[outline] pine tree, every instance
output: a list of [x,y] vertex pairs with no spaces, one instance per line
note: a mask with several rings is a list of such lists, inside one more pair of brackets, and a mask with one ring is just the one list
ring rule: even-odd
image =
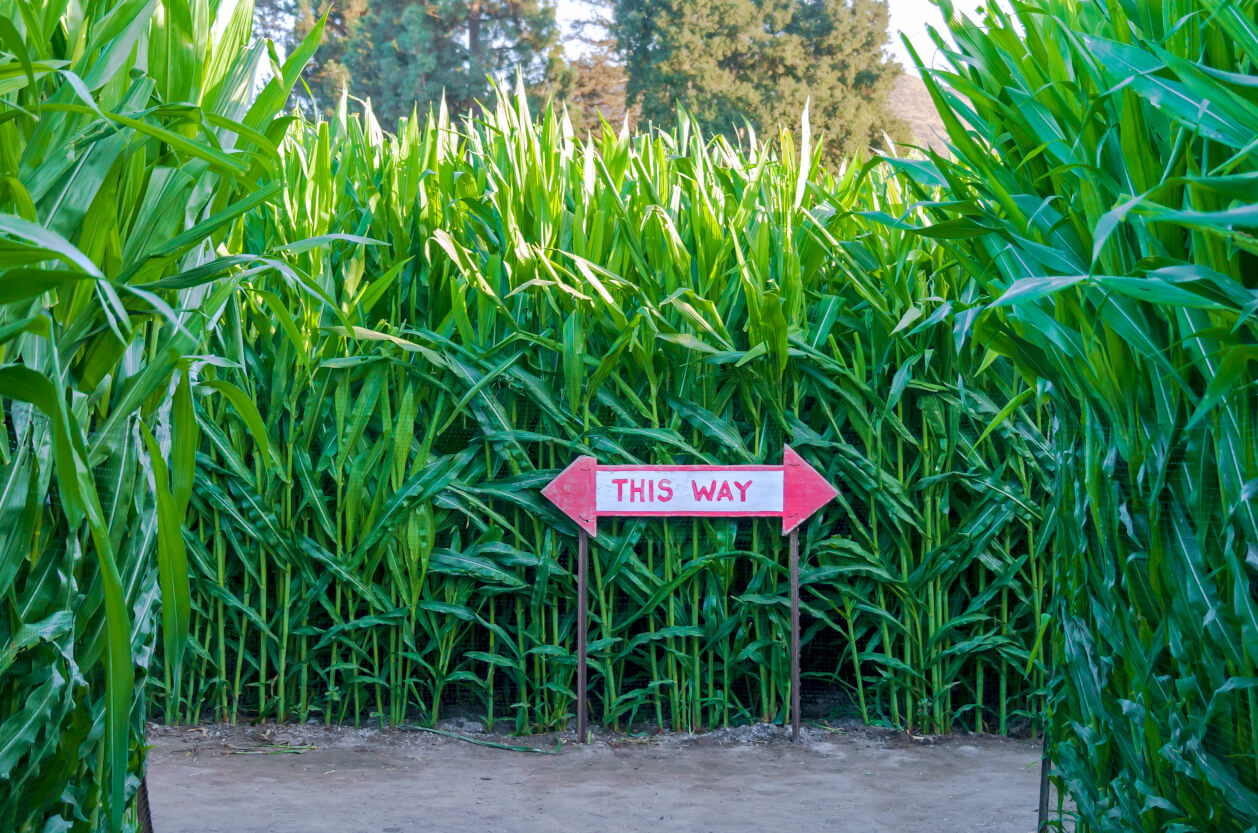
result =
[[[543,83],[559,54],[553,0],[429,0],[423,4],[402,0],[351,0],[342,7],[339,18],[328,22],[330,31],[307,79],[324,109],[334,105],[344,85],[354,97],[371,99],[373,109],[383,126],[390,127],[417,106],[421,115],[441,101],[443,93],[451,112],[462,112],[489,98],[489,76],[511,83],[518,69],[527,85]],[[307,15],[313,22],[316,9]]]
[[311,5],[310,0],[298,0],[298,13],[296,27],[297,38],[304,38],[314,27],[320,16],[327,15],[322,42],[314,57],[307,64],[303,73],[304,84],[315,98],[311,102],[298,95],[302,106],[329,113],[337,103],[343,90],[350,86],[350,76],[344,62],[345,53],[352,33],[367,10],[367,0],[344,0],[334,3],[330,0],[318,0],[318,5]]
[[880,142],[884,130],[900,138],[905,128],[887,110],[888,97],[901,68],[886,55],[888,12],[886,0],[613,0],[612,32],[628,67],[628,98],[641,106],[643,120],[666,126],[672,123],[680,103],[710,129],[736,137],[747,123],[759,131],[795,125],[806,101],[811,99],[812,123],[825,140],[829,156],[848,155],[862,145]]

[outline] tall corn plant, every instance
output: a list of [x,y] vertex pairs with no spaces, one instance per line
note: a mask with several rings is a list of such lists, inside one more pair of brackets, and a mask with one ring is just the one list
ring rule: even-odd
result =
[[948,68],[925,75],[949,131],[952,154],[915,167],[918,183],[944,188],[929,233],[948,236],[960,267],[998,300],[969,335],[1011,359],[1050,393],[1060,425],[1057,443],[1052,635],[1051,752],[1060,779],[1074,800],[1080,831],[1253,830],[1258,823],[1258,701],[1253,667],[1258,656],[1258,607],[1254,592],[1258,546],[1258,421],[1252,370],[1258,344],[1258,246],[1258,159],[1253,128],[1258,122],[1258,5],[1250,0],[1196,0],[1065,2],[1042,1],[989,10],[983,30],[954,15]]
[[278,194],[276,144],[286,124],[276,117],[313,41],[304,46],[255,97],[255,79],[269,65],[267,44],[249,44],[251,4],[142,0],[89,4],[4,1],[0,6],[0,387],[4,437],[0,447],[0,510],[4,517],[0,564],[4,612],[0,627],[0,829],[18,831],[119,829],[143,764],[144,691],[160,628],[166,673],[179,680],[190,611],[182,522],[192,492],[198,431],[193,411],[203,359],[195,356],[207,329],[222,313],[235,280],[221,281],[242,259],[224,252],[241,215]]
[[[686,118],[676,134],[574,136],[562,112],[529,113],[524,95],[503,95],[477,119],[410,119],[392,136],[344,103],[331,122],[302,126],[282,146],[286,197],[249,213],[241,244],[286,266],[231,302],[214,347],[235,364],[211,371],[259,403],[257,420],[217,398],[197,410],[204,437],[194,496],[192,661],[181,690],[166,693],[166,718],[436,720],[451,701],[472,701],[490,724],[504,717],[518,730],[561,726],[573,712],[573,531],[537,492],[576,453],[610,462],[776,462],[784,440],[803,450],[846,491],[842,501],[809,526],[805,583],[809,684],[839,689],[866,719],[945,729],[954,723],[1003,728],[1031,703],[1024,671],[1047,592],[1041,557],[1026,529],[1038,519],[1044,443],[1029,395],[1004,366],[988,367],[983,353],[960,352],[944,317],[974,290],[953,284],[936,248],[859,216],[866,211],[902,212],[906,198],[896,182],[856,164],[835,176],[820,168],[807,131],[738,149],[708,139]],[[771,524],[610,523],[595,548],[591,600],[595,711],[608,726],[640,722],[691,728],[784,717],[789,699],[785,551]]]

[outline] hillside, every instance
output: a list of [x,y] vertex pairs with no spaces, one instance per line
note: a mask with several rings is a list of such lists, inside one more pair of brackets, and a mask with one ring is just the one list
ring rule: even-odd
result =
[[909,124],[915,138],[915,144],[942,152],[944,148],[944,125],[924,84],[920,78],[906,73],[899,77],[890,97],[890,107],[893,113]]

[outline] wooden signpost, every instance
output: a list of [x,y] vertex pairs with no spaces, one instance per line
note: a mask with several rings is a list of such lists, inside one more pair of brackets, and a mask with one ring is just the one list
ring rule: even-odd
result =
[[799,739],[800,643],[798,526],[837,495],[837,490],[791,448],[784,445],[782,465],[684,466],[600,466],[592,456],[579,457],[541,491],[544,495],[579,526],[577,641],[577,730],[581,742],[586,742],[587,618],[586,606],[587,586],[586,567],[590,537],[596,537],[598,517],[782,517],[782,535],[790,535],[791,626],[791,710],[793,739]]

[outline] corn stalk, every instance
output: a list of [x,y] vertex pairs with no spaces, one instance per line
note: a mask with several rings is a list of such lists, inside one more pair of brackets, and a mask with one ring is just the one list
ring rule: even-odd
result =
[[[562,111],[529,112],[524,94],[503,94],[477,118],[451,119],[444,111],[405,122],[394,136],[344,102],[330,122],[297,125],[282,145],[284,196],[249,213],[241,244],[286,265],[232,300],[212,343],[233,364],[206,370],[258,403],[258,420],[217,398],[198,407],[202,436],[189,545],[193,591],[192,665],[166,719],[435,720],[454,703],[521,731],[561,727],[574,712],[574,530],[537,492],[574,454],[594,454],[607,463],[776,462],[787,440],[843,488],[843,497],[805,530],[805,677],[813,699],[833,691],[829,709],[939,732],[956,725],[1003,730],[1026,718],[1037,681],[1024,674],[1048,591],[1043,553],[1034,548],[1047,450],[1033,390],[985,351],[957,343],[946,314],[975,300],[975,286],[956,280],[943,251],[864,215],[908,210],[909,199],[895,179],[856,162],[836,173],[821,168],[808,128],[740,149],[707,137],[686,117],[676,134],[574,136]],[[785,548],[771,524],[609,523],[593,553],[591,595],[594,714],[609,726],[709,727],[754,720],[783,721],[789,701]]]
[[948,238],[959,268],[997,301],[965,333],[1011,360],[1049,394],[1059,426],[1052,514],[1054,603],[1051,626],[1051,756],[1081,831],[1252,830],[1258,822],[1258,703],[1254,679],[1258,609],[1253,590],[1258,542],[1258,441],[1252,362],[1258,356],[1257,285],[1258,163],[1253,127],[1258,121],[1258,5],[1250,0],[1044,2],[988,10],[983,30],[955,14],[949,26],[957,45],[949,68],[926,73],[927,82],[948,128],[953,154],[913,165],[920,196],[935,202],[921,234]]
[[87,6],[7,0],[0,6],[0,321],[0,402],[4,439],[0,446],[0,577],[5,613],[0,622],[0,830],[122,830],[127,804],[144,766],[143,726],[159,621],[167,689],[180,686],[191,613],[182,525],[193,488],[198,431],[195,412],[204,360],[195,356],[206,331],[228,305],[242,257],[219,252],[243,216],[278,193],[277,115],[314,40],[297,53],[255,99],[251,85],[268,60],[267,44],[248,45],[252,5],[204,2],[114,2]]

